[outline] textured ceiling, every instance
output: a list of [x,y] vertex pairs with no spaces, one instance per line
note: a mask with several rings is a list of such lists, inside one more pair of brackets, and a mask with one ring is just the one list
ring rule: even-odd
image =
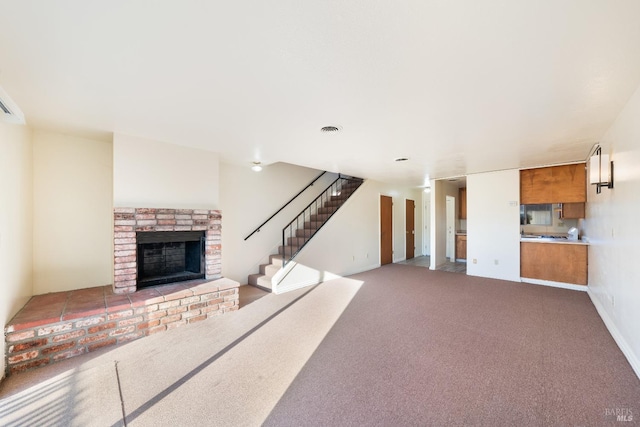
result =
[[[251,161],[284,162],[420,187],[428,179],[486,171],[584,160],[593,144],[600,139],[640,83],[640,0],[436,1],[351,0],[310,2],[288,0],[215,2],[187,0],[178,1],[13,1],[0,0],[0,84],[23,110],[30,126],[78,134],[108,135],[117,132],[217,151],[225,161],[250,165]],[[329,136],[319,131],[325,125],[339,125],[343,131]],[[409,157],[409,162],[395,163],[396,157]]]

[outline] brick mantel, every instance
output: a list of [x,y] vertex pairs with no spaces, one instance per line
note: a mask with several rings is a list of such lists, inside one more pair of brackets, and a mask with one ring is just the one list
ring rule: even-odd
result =
[[137,290],[137,256],[136,233],[141,232],[186,231],[204,231],[206,236],[205,255],[205,279],[216,279],[221,278],[221,212],[217,210],[187,209],[139,208],[127,208],[119,207],[114,209],[114,279],[113,290],[115,294],[132,293]]

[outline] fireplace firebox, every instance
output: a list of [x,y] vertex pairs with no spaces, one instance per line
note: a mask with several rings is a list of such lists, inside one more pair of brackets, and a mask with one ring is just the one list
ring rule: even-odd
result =
[[205,249],[206,239],[204,231],[187,231],[183,232],[136,232],[137,254],[137,282],[138,288],[189,280],[205,278]]
[[199,278],[214,280],[221,278],[221,214],[220,210],[157,208],[138,208],[116,207],[114,211],[114,274],[113,293],[118,294],[134,293],[140,287]]

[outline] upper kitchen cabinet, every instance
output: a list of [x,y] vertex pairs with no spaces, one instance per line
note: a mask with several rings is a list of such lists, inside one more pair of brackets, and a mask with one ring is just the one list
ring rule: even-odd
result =
[[467,206],[466,199],[467,201],[466,194],[466,188],[460,188],[459,191],[459,219],[467,219]]
[[577,203],[586,202],[586,171],[585,164],[576,164],[552,167],[552,185],[551,189],[552,195],[552,203]]
[[521,204],[573,203],[582,203],[586,202],[586,171],[584,163],[532,169],[520,170],[520,192]]
[[550,166],[543,168],[520,170],[520,204],[544,204],[553,203],[550,201],[551,193],[552,175]]

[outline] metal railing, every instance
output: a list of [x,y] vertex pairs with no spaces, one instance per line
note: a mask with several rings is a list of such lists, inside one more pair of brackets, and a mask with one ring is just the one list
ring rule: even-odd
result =
[[339,175],[337,179],[330,184],[319,196],[306,207],[288,224],[282,229],[282,247],[283,267],[296,256],[309,241],[324,225],[327,221],[363,182],[361,178],[347,177]]
[[244,239],[245,241],[251,237],[251,236],[257,232],[260,232],[261,228],[266,224],[285,208],[291,203],[299,196],[308,188],[314,185],[314,183],[324,175],[328,171],[324,171],[319,175],[311,182],[307,185],[294,196],[279,209],[274,213],[247,236]]

